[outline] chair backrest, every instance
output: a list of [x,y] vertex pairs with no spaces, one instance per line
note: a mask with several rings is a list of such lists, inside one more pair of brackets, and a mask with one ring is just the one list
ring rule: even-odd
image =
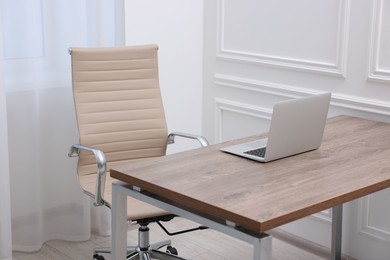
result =
[[[167,127],[159,85],[158,70],[158,47],[154,45],[146,45],[142,46],[135,46],[100,48],[72,48],[71,51],[73,92],[80,140],[80,144],[101,150],[105,153],[108,169],[114,164],[131,160],[165,155],[167,143]],[[96,174],[96,166],[94,156],[81,151],[78,163],[78,175]]]

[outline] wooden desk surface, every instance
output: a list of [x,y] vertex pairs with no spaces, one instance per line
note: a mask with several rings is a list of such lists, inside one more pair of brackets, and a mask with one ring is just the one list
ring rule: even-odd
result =
[[221,220],[227,220],[252,231],[261,233],[278,226],[375,192],[390,186],[390,124],[343,116],[328,119],[325,131],[322,146],[317,150],[267,163],[261,163],[220,152],[218,148],[253,139],[256,137],[246,138],[145,161],[124,165],[111,169],[111,177],[139,187],[160,197],[174,205],[180,206],[196,213]]

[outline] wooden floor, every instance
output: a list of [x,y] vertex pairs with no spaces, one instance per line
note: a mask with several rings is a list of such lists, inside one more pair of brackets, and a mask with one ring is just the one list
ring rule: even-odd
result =
[[[212,230],[207,230],[197,231],[170,237],[173,246],[177,248],[180,256],[190,259],[199,260],[224,260],[228,259],[233,260],[239,260],[252,259],[253,251],[252,246],[246,243]],[[90,241],[81,242],[51,241],[46,242],[40,251],[35,253],[29,253],[13,252],[13,260],[53,260],[58,259],[63,260],[87,260],[92,259],[92,251],[94,247],[109,246],[111,245],[110,237],[103,237],[92,233]],[[286,237],[275,231],[271,231],[273,238],[273,250],[272,254],[274,260],[319,260],[330,259],[327,250],[308,243],[297,242],[293,239]],[[194,223],[188,221],[180,218],[175,219],[163,225],[171,232],[188,227],[193,227]],[[155,224],[150,224],[150,230],[151,242],[168,239],[164,232]],[[128,244],[134,244],[137,242],[137,228],[128,232]],[[103,255],[106,260],[111,259],[109,255]]]

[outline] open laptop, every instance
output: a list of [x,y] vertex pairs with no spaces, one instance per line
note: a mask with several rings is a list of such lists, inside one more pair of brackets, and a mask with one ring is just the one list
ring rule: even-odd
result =
[[279,102],[274,105],[270,128],[268,138],[240,144],[223,148],[220,149],[222,151],[240,156],[261,162],[266,162],[297,154],[312,150],[319,148],[321,144],[329,106],[331,97],[331,93],[325,93],[296,99]]

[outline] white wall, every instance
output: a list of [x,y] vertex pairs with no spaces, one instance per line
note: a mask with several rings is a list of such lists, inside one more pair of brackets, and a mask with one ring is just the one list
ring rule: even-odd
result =
[[[196,134],[201,134],[202,114],[202,64],[203,24],[202,16],[203,6],[203,1],[177,0],[125,0],[125,32],[127,45],[155,43],[159,45],[159,60],[160,82],[169,131],[178,131]],[[178,140],[178,144],[169,148],[171,152],[190,147],[197,147],[197,144]]]

